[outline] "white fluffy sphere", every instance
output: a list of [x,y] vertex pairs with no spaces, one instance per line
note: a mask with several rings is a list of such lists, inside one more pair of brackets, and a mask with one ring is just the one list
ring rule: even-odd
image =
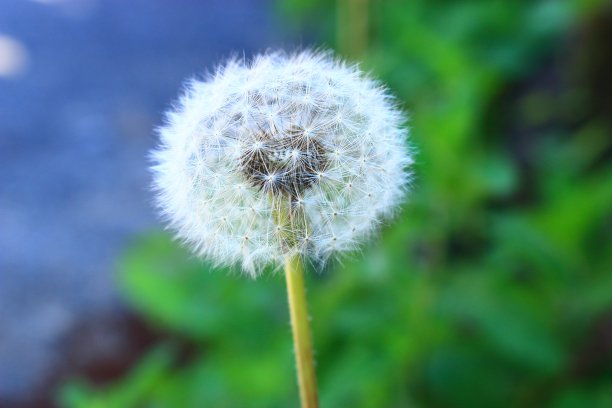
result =
[[384,218],[389,216],[402,200],[410,177],[411,158],[404,115],[384,88],[357,68],[336,60],[328,53],[303,52],[295,55],[271,53],[255,57],[251,63],[233,60],[221,67],[205,81],[192,80],[178,103],[167,115],[167,123],[159,129],[161,143],[153,153],[155,186],[158,205],[179,238],[186,242],[199,255],[222,265],[240,264],[249,274],[256,275],[266,266],[281,264],[288,257],[298,255],[322,261],[337,251],[351,250],[372,233]]

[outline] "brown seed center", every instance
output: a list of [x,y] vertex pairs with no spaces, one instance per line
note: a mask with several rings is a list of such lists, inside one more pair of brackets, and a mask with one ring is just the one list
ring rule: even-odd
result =
[[307,135],[303,128],[298,126],[293,126],[283,132],[275,134],[262,131],[255,136],[252,146],[247,147],[246,152],[241,158],[242,169],[247,179],[255,186],[265,191],[269,191],[275,194],[283,194],[293,198],[300,197],[305,190],[319,181],[321,172],[327,167],[326,151],[323,145],[311,135]]

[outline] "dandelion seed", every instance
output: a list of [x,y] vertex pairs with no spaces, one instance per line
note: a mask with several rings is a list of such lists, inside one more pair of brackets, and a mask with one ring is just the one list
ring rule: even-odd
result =
[[160,209],[178,236],[202,256],[222,265],[240,264],[245,271],[256,277],[267,265],[280,265],[293,255],[324,261],[338,250],[352,250],[374,232],[384,219],[389,217],[404,197],[411,175],[409,167],[412,162],[403,115],[384,87],[356,67],[336,60],[329,53],[307,52],[291,55],[272,53],[258,56],[250,63],[230,60],[206,80],[192,80],[174,110],[167,113],[167,123],[159,129],[161,143],[153,153],[155,188]]

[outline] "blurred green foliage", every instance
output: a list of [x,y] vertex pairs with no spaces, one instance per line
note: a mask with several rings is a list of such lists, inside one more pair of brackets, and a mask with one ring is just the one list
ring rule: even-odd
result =
[[[609,48],[612,14],[599,1],[410,1],[386,0],[369,4],[370,41],[363,66],[381,76],[410,112],[413,142],[418,151],[414,190],[401,216],[362,252],[307,276],[322,407],[612,407],[612,164],[612,111],[609,96],[601,97],[599,89],[612,81],[612,53]],[[173,334],[173,339],[153,350],[124,378],[104,389],[76,381],[64,388],[59,400],[68,407],[297,407],[292,350],[283,279],[274,273],[255,281],[201,264],[163,233],[153,233],[140,239],[121,262],[120,281],[126,300],[151,323]],[[331,2],[292,0],[281,5],[290,22],[320,27],[322,39],[333,39],[336,8]]]

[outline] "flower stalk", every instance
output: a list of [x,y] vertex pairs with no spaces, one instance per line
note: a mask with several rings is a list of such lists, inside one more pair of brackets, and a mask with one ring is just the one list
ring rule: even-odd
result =
[[312,340],[310,328],[305,289],[303,263],[299,255],[288,257],[285,266],[285,272],[287,287],[288,299],[293,337],[296,362],[298,384],[300,392],[301,408],[318,408],[318,398],[313,353]]

